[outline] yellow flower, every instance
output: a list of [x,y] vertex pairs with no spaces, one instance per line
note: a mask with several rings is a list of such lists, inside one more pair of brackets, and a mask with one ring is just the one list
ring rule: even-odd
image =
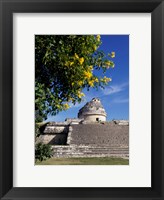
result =
[[99,35],[96,36],[98,42],[99,41],[100,41],[101,36]]
[[67,110],[70,106],[69,107],[68,103],[64,104],[63,103],[64,109],[65,110]]
[[111,62],[110,61],[106,61],[105,64],[109,66],[110,66]]
[[75,83],[73,82],[71,84],[73,87]]
[[96,82],[99,82],[98,78],[97,77],[93,80]]
[[55,106],[59,109],[61,106],[58,104]]
[[94,87],[94,80],[91,80],[87,83],[92,87]]
[[67,66],[69,66],[69,62],[67,60],[65,63],[65,66],[69,67]]
[[65,63],[65,67],[66,65],[68,67],[73,65],[74,63],[75,62],[66,61]]
[[81,65],[83,64],[84,60],[83,56],[82,58],[79,58],[79,61]]
[[111,57],[114,58],[115,56],[115,52],[111,52]]
[[75,62],[70,62],[70,66],[72,66],[74,63]]
[[105,76],[101,79],[100,79],[102,82],[107,83],[111,81],[112,81],[112,79]]
[[90,72],[84,71],[84,76],[89,79],[90,78],[92,77],[92,73]]
[[74,98],[71,97],[67,100],[70,101],[74,101]]
[[78,59],[79,59],[79,57],[75,52],[75,58]]
[[84,85],[83,84],[83,81],[79,81],[78,84],[80,86]]
[[93,46],[94,51],[98,48],[96,47],[98,46],[94,45]]
[[77,93],[78,98],[80,98],[84,96],[85,96],[85,94],[81,92],[78,91],[78,95]]
[[88,66],[89,70],[93,70],[93,66],[89,66],[89,68]]

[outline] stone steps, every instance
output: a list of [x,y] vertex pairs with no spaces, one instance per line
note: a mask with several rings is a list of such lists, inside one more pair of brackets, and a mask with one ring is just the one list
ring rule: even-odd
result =
[[54,157],[109,157],[113,156],[118,157],[128,157],[129,155],[129,148],[127,147],[120,147],[112,146],[114,147],[108,146],[110,147],[104,146],[106,147],[99,146],[95,147],[97,146],[59,146],[55,145],[57,146],[52,146],[52,147],[54,151]]
[[72,149],[70,150],[75,149],[86,149],[84,148],[89,149],[101,149],[99,150],[104,149],[126,149],[129,147],[65,147],[63,144],[63,147],[61,147],[58,145],[53,146],[52,144],[52,146],[53,148],[58,149],[64,149],[62,150],[67,149],[65,150]]

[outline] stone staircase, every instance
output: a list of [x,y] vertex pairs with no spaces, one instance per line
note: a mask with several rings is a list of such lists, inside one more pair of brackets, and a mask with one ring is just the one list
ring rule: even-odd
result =
[[54,157],[115,157],[128,158],[129,156],[129,150],[128,146],[106,146],[88,145],[78,145],[80,146],[72,145],[67,145],[63,146],[57,145],[53,145],[52,147],[54,151]]

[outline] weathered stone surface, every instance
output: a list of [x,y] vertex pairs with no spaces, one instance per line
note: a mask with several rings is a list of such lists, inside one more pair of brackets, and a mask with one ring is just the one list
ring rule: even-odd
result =
[[95,121],[93,122],[100,121],[106,121],[106,115],[107,115],[104,108],[103,107],[99,98],[93,98],[90,102],[86,103],[79,111],[78,116],[78,118],[83,119],[86,121]]
[[63,126],[68,125],[70,124],[66,121],[64,122],[50,122],[46,125],[51,126]]
[[59,134],[41,134],[37,139],[36,143],[39,143],[40,142],[44,144],[57,145],[65,145],[67,141],[67,133],[61,133]]
[[128,126],[129,125],[129,121],[127,120],[113,120],[114,123],[118,125],[124,125]]
[[74,118],[66,118],[65,121],[69,124],[78,124],[84,119]]
[[75,145],[72,145],[68,146],[52,146],[52,147],[54,151],[54,157],[117,157],[128,158],[129,156],[129,148],[126,146],[121,147],[119,146],[112,146],[114,147],[108,146],[103,146],[87,145],[78,145],[80,146]]
[[118,146],[129,146],[129,126],[124,126],[118,125],[112,122],[108,123],[102,124],[86,124],[72,125],[73,131],[72,129],[71,139],[71,143],[69,144],[82,145],[80,144],[89,145],[97,145]]
[[68,125],[64,126],[51,126],[47,125],[44,131],[44,133],[56,133],[54,134],[61,133],[68,133]]
[[42,131],[44,135],[45,134],[60,134],[60,133],[64,134],[68,134],[69,124],[65,122],[50,122],[44,127],[46,128]]
[[69,126],[67,139],[66,143],[67,145],[71,144],[71,143],[72,135],[71,137],[72,133],[72,129],[73,130],[72,126]]

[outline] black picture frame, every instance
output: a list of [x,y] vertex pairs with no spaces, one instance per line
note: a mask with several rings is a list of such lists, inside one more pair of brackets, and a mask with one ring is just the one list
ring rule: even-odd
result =
[[[164,199],[164,127],[163,123],[164,115],[164,38],[164,2],[161,0],[84,0],[77,1],[71,0],[12,0],[0,0],[0,196],[2,200],[15,199],[37,199],[91,199],[116,199],[114,200],[127,199],[131,200],[138,199],[156,199],[160,200]],[[151,120],[152,124],[151,128],[152,144],[152,187],[144,188],[79,188],[18,188],[13,187],[13,134],[12,136],[13,128],[13,60],[13,23],[12,19],[13,13],[55,13],[74,12],[78,13],[82,12],[95,13],[106,13],[110,12],[115,13],[151,13],[152,27],[151,31],[152,37],[152,64],[151,69],[152,73],[152,84],[151,88],[152,94],[152,107]]]

